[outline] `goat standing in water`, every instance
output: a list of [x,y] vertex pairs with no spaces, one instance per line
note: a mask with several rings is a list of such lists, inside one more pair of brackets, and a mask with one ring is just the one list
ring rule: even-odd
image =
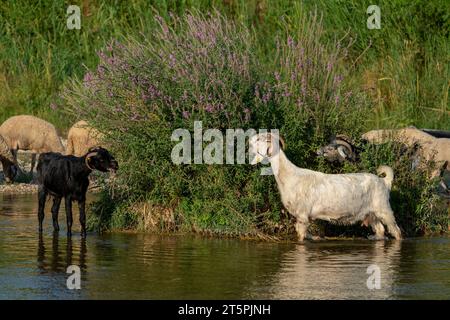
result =
[[110,153],[104,148],[91,148],[86,155],[81,157],[69,156],[65,156],[58,153],[44,153],[40,155],[37,168],[39,189],[38,193],[39,203],[38,213],[39,227],[39,232],[42,232],[42,225],[44,217],[44,212],[47,195],[53,196],[53,204],[51,209],[53,222],[54,231],[59,231],[58,216],[59,209],[63,196],[65,199],[65,203],[67,226],[67,235],[71,236],[72,218],[72,202],[77,200],[79,208],[79,218],[81,226],[81,233],[84,238],[86,235],[86,222],[85,209],[86,195],[89,184],[89,176],[94,169],[103,172],[113,171],[114,173],[118,168],[118,163]]
[[390,167],[382,166],[378,169],[378,174],[385,173],[385,179],[369,173],[333,174],[327,174],[297,167],[288,159],[278,144],[279,137],[272,133],[261,133],[250,138],[250,154],[254,155],[251,164],[255,164],[267,159],[270,163],[280,192],[282,203],[296,219],[295,227],[300,241],[303,241],[307,234],[307,229],[310,221],[317,219],[347,224],[351,224],[361,221],[366,225],[370,225],[375,233],[374,239],[385,239],[385,229],[383,224],[387,226],[388,232],[396,239],[401,239],[401,232],[396,223],[389,201],[389,196],[394,173]]

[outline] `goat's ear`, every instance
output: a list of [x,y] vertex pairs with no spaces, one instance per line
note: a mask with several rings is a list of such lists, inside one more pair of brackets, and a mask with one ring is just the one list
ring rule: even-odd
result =
[[[267,139],[268,145],[267,154],[268,156],[272,156],[274,153],[275,152],[279,150],[279,148],[280,148],[284,149],[285,143],[283,139],[279,136],[278,135],[270,134]],[[278,150],[275,150],[276,147],[278,147]]]

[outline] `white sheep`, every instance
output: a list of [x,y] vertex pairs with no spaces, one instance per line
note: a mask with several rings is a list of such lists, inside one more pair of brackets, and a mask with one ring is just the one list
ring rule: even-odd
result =
[[422,165],[432,160],[436,163],[436,168],[432,173],[432,177],[438,177],[441,173],[442,168],[446,163],[450,163],[450,138],[437,138],[414,127],[408,127],[408,128],[388,130],[373,130],[363,134],[362,138],[367,141],[375,144],[379,144],[394,140],[410,146],[417,144],[421,147],[419,151],[420,155],[423,160]]
[[32,174],[36,161],[36,154],[48,152],[64,152],[64,148],[54,126],[48,122],[36,117],[28,115],[18,115],[7,119],[0,127],[0,134],[12,152],[15,165],[18,167],[17,156],[18,150],[26,150],[32,153],[31,167],[30,171]]
[[74,124],[70,129],[68,133],[67,145],[66,150],[66,155],[73,155],[78,157],[82,156],[86,154],[90,148],[95,147],[101,146],[101,141],[103,138],[103,134],[96,129],[92,127],[85,121],[81,120]]
[[384,228],[383,224],[387,226],[388,232],[396,239],[401,239],[401,231],[397,225],[389,202],[390,190],[393,178],[393,172],[390,167],[382,166],[377,170],[379,174],[385,174],[384,179],[369,173],[335,174],[328,174],[300,168],[291,163],[279,146],[279,137],[272,133],[261,133],[250,138],[250,153],[255,156],[250,163],[255,164],[267,159],[270,163],[280,192],[282,203],[286,208],[296,219],[295,227],[300,241],[305,238],[310,220],[318,219],[343,224],[352,224],[362,220],[364,225],[370,225],[375,233],[374,239],[384,239]]

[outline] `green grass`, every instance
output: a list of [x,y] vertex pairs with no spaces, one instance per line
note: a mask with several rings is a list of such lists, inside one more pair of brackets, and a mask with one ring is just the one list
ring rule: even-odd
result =
[[340,37],[348,31],[356,40],[349,57],[349,66],[356,62],[357,72],[353,72],[355,86],[366,86],[373,96],[373,116],[369,127],[414,125],[421,127],[448,129],[450,125],[448,96],[450,75],[449,64],[450,43],[449,38],[449,21],[450,3],[444,0],[378,1],[382,16],[382,30],[370,30],[366,28],[366,9],[370,1],[327,0],[313,1],[226,0],[120,1],[74,1],[82,7],[82,30],[67,30],[65,17],[66,3],[47,0],[33,2],[18,0],[3,3],[0,9],[0,122],[15,114],[33,114],[48,120],[64,131],[72,122],[60,112],[51,108],[52,101],[57,103],[60,87],[71,77],[82,77],[87,68],[93,68],[99,62],[95,52],[101,48],[112,38],[121,39],[125,36],[151,33],[155,26],[153,16],[157,13],[167,18],[170,12],[179,15],[192,8],[207,11],[214,7],[229,17],[252,26],[265,47],[261,53],[266,55],[273,50],[272,34],[284,34],[282,20],[288,21],[288,29],[295,32],[302,11],[316,8],[322,15],[327,38]]

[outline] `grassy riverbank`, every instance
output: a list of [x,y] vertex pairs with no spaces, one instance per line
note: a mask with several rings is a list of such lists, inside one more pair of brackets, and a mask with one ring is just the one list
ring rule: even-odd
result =
[[365,86],[371,93],[374,107],[370,126],[399,126],[412,125],[448,129],[450,125],[448,104],[449,48],[449,4],[446,0],[426,1],[378,1],[382,11],[382,30],[370,30],[365,27],[367,16],[365,11],[371,1],[278,1],[256,0],[247,1],[227,0],[204,1],[199,0],[181,1],[74,1],[82,7],[82,30],[67,30],[65,14],[67,8],[64,4],[48,0],[33,4],[28,1],[17,0],[5,3],[0,8],[0,121],[18,113],[31,113],[52,121],[64,131],[71,122],[57,109],[56,98],[61,87],[68,78],[83,76],[87,69],[95,68],[99,61],[96,51],[104,47],[111,38],[123,39],[130,36],[142,34],[150,34],[157,28],[154,18],[155,13],[167,18],[170,12],[181,16],[186,10],[197,9],[203,12],[215,7],[226,16],[253,28],[262,48],[258,54],[271,61],[275,34],[285,34],[287,30],[295,33],[299,27],[303,12],[316,9],[323,15],[324,35],[325,40],[339,38],[348,32],[356,40],[349,53],[349,59],[358,69],[351,74],[355,83]]
[[[251,166],[173,165],[169,157],[174,143],[170,141],[171,131],[179,127],[192,129],[194,120],[202,120],[204,128],[279,128],[287,141],[287,154],[298,165],[330,172],[374,171],[380,163],[392,165],[397,174],[392,197],[393,206],[402,227],[408,235],[445,229],[447,214],[433,194],[433,187],[422,172],[411,173],[409,159],[400,157],[396,145],[364,150],[360,165],[334,169],[315,158],[312,152],[335,132],[345,133],[356,138],[364,131],[376,127],[403,127],[409,125],[442,129],[450,128],[448,98],[449,82],[449,4],[445,1],[381,1],[382,30],[366,29],[368,1],[203,1],[83,1],[82,6],[82,28],[78,31],[66,29],[65,7],[46,0],[35,6],[25,1],[8,2],[0,8],[0,120],[19,113],[32,113],[53,122],[63,132],[79,117],[89,120],[108,134],[108,140],[121,161],[119,183],[127,187],[103,193],[103,198],[93,207],[92,228],[145,228],[153,230],[189,230],[230,234],[282,235],[290,232],[290,217],[282,211],[273,178],[259,176],[259,170]],[[331,231],[341,233],[342,229],[333,227]],[[322,229],[330,229],[329,225],[318,225]]]

